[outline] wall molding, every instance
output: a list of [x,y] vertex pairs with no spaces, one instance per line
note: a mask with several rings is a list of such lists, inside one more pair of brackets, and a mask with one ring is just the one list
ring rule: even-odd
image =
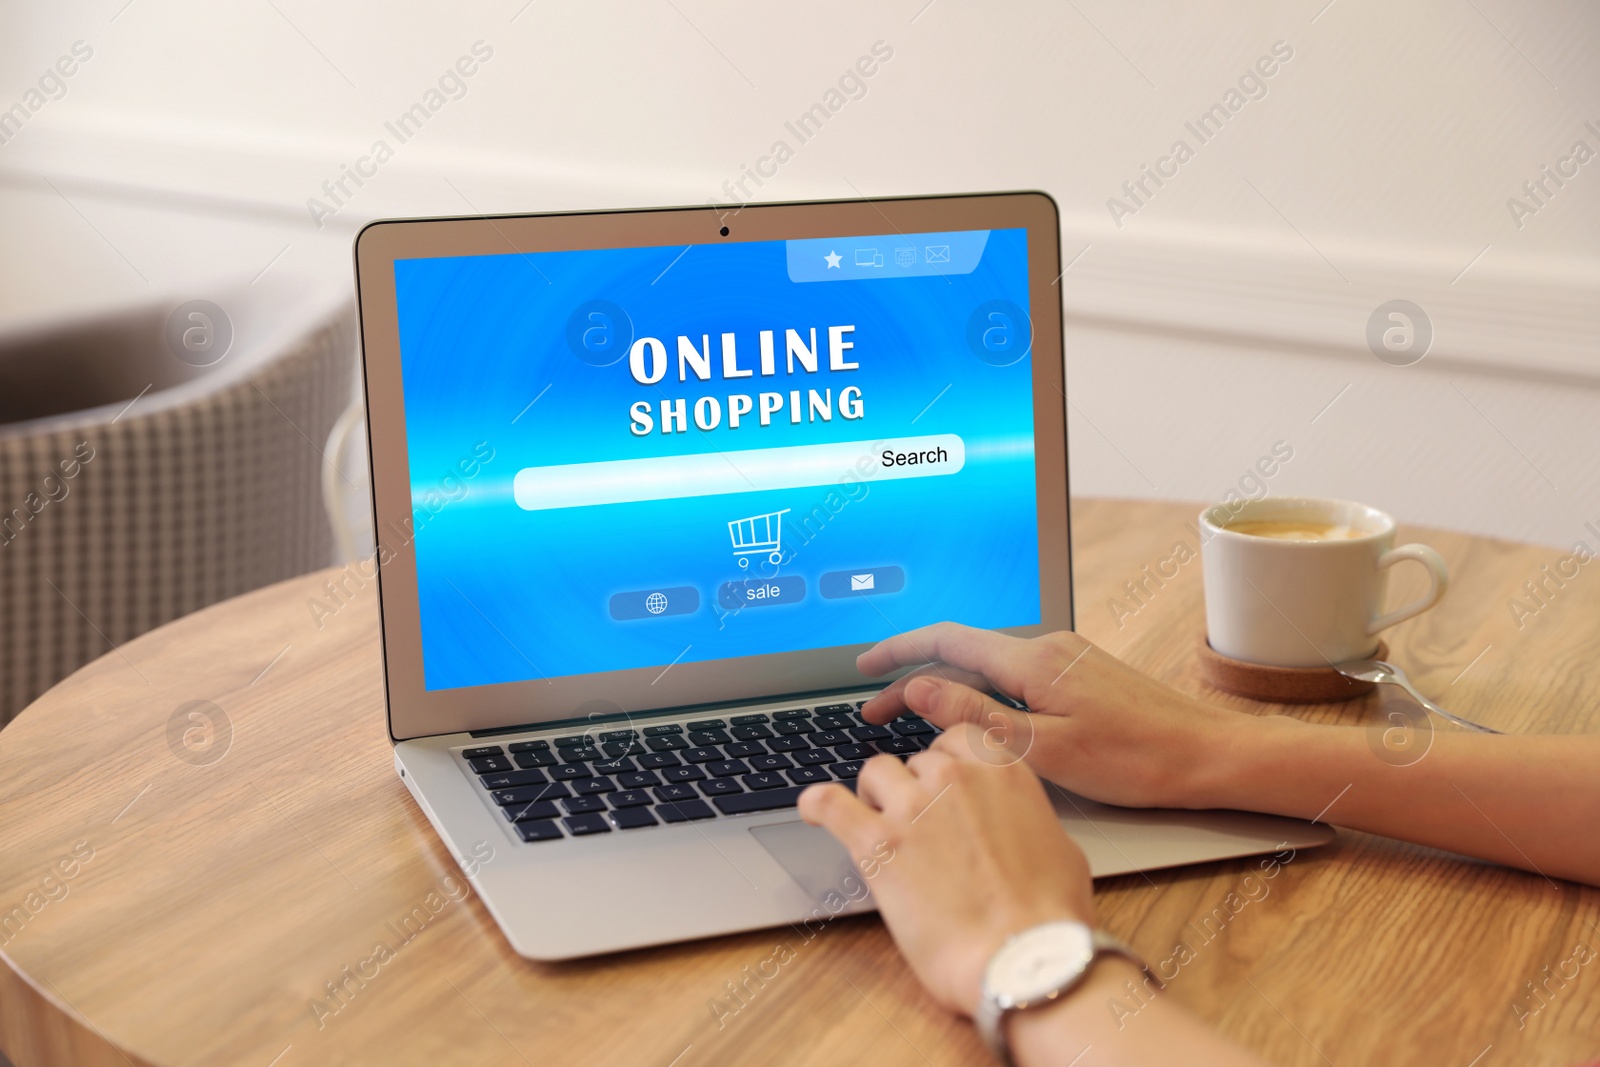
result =
[[[1481,252],[1342,241],[1317,235],[1315,249],[1300,234],[1188,230],[1144,220],[1115,231],[1100,214],[1064,214],[1062,299],[1069,326],[1123,330],[1276,351],[1371,360],[1365,341],[1366,321],[1378,305],[1395,297],[1411,300],[1427,311],[1436,332],[1427,365],[1600,388],[1600,259],[1556,260],[1518,255],[1513,237]],[[441,141],[407,144],[333,216],[315,226],[305,203],[352,158],[347,140],[277,139],[183,126],[114,124],[65,115],[26,129],[0,148],[0,182],[21,186],[54,185],[62,192],[151,203],[173,209],[280,220],[288,228],[344,242],[369,219],[395,215],[587,208],[609,204],[663,205],[704,202],[720,187],[722,175],[653,166],[648,174],[600,170],[574,161],[457,150]]]

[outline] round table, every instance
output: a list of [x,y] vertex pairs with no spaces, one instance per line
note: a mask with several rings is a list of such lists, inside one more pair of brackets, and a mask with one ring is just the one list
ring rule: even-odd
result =
[[[784,928],[553,966],[516,957],[436,836],[394,773],[384,722],[374,585],[352,568],[308,575],[208,608],[116,648],[49,691],[0,735],[0,1045],[19,1067],[125,1065],[523,1064],[988,1063],[970,1025],[934,1007],[913,980],[876,917],[840,920],[809,944]],[[1229,861],[1103,880],[1097,889],[1102,924],[1155,959],[1183,941],[1193,952],[1166,993],[1276,1063],[1572,1064],[1594,1056],[1600,1025],[1600,973],[1584,973],[1520,1023],[1514,1005],[1537,1006],[1525,985],[1600,938],[1600,892],[1344,830],[1333,845],[1296,856],[1259,893],[1241,890],[1254,861]],[[1600,723],[1600,578],[1589,564],[1527,614],[1508,607],[1566,553],[1439,531],[1401,530],[1438,548],[1455,578],[1440,608],[1389,633],[1391,650],[1421,688],[1453,710],[1514,732],[1582,732]],[[1383,692],[1341,705],[1279,709],[1209,691],[1197,669],[1202,593],[1189,505],[1079,500],[1073,510],[1079,629],[1117,655],[1189,693],[1261,713],[1358,724],[1376,721]],[[791,941],[785,964],[732,1012],[728,988]]]

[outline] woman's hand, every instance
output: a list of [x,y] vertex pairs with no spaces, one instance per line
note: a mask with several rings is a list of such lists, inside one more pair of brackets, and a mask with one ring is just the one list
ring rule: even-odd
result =
[[1007,937],[1039,923],[1063,919],[1093,923],[1092,885],[1085,856],[1063,831],[1037,777],[1020,762],[996,766],[977,759],[980,730],[959,726],[904,763],[888,754],[872,758],[861,770],[855,795],[839,783],[813,786],[800,796],[799,812],[807,822],[825,827],[846,846],[859,863],[892,936],[922,983],[946,1007],[971,1016],[978,1004],[984,968]]
[[[945,622],[888,639],[858,657],[858,668],[868,676],[879,676],[908,665],[925,666],[893,683],[861,709],[871,723],[888,723],[908,708],[947,731],[963,722],[978,728],[966,734],[979,758],[995,764],[1025,760],[1039,775],[1094,800],[1118,805],[1193,808],[1213,806],[1217,760],[1212,757],[1248,728],[1262,729],[1263,720],[1193,700],[1129,667],[1071,631],[1027,640]],[[1025,704],[1031,711],[1018,711],[985,694],[995,690]]]

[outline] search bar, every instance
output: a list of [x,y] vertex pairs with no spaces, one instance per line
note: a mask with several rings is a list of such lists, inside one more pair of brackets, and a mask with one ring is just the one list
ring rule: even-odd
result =
[[940,476],[957,473],[964,467],[965,447],[959,434],[934,435],[584,463],[519,469],[514,478],[513,495],[518,506],[528,511],[833,485],[847,482]]

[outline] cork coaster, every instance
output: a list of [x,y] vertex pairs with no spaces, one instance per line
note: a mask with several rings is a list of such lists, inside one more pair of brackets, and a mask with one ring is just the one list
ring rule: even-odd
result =
[[[1366,695],[1375,689],[1375,683],[1357,681],[1346,677],[1331,667],[1315,668],[1289,668],[1261,665],[1229,658],[1215,651],[1203,636],[1198,645],[1202,673],[1206,681],[1214,687],[1236,695],[1267,702],[1297,704],[1334,703]],[[1381,642],[1372,658],[1385,659],[1388,654],[1387,646]]]

